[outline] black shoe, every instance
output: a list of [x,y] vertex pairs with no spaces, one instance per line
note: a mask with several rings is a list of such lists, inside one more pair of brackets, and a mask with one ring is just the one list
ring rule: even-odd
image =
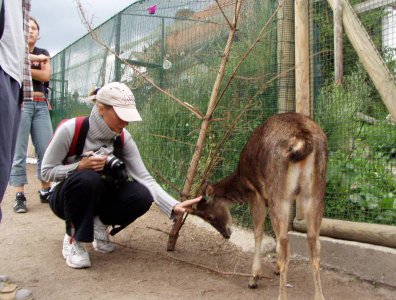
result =
[[16,194],[16,199],[14,203],[14,207],[13,208],[16,213],[26,213],[27,211],[26,203],[26,199],[23,193],[20,192]]
[[49,203],[50,189],[51,188],[45,188],[47,189],[42,189],[38,191],[39,195],[39,196],[41,203]]

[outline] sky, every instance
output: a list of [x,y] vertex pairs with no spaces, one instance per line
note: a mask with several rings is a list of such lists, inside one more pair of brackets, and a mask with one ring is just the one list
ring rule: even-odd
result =
[[[32,9],[31,10],[31,15],[36,18],[40,26],[40,38],[35,45],[41,48],[47,49],[52,57],[53,56],[86,34],[88,33],[80,18],[76,0],[31,0]],[[93,27],[100,25],[111,17],[131,4],[136,0],[80,0],[88,19],[92,20]]]

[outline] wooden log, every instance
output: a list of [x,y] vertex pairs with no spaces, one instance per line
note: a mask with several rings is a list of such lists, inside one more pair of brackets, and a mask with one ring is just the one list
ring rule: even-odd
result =
[[[319,235],[340,239],[361,242],[373,244],[387,247],[396,248],[396,226],[383,225],[339,220],[323,218]],[[306,232],[307,229],[305,220],[300,220],[294,219],[293,224],[294,229],[301,232]]]
[[295,71],[296,91],[296,111],[305,115],[310,116],[312,115],[311,111],[310,88],[310,76],[309,37],[309,11],[308,0],[296,0],[295,3],[295,61],[296,67]]
[[357,119],[359,119],[359,120],[369,124],[373,124],[373,125],[377,123],[377,120],[375,118],[371,117],[359,112],[358,112],[354,115],[356,115]]
[[[344,30],[356,52],[365,69],[368,73],[388,110],[392,117],[396,120],[396,85],[394,79],[374,45],[350,4],[345,0],[341,0],[343,5],[343,24]],[[334,12],[336,0],[327,0]]]
[[396,1],[394,0],[368,0],[370,1],[365,1],[365,2],[354,5],[354,9],[357,14],[372,10],[385,6],[395,5],[396,3]]
[[334,61],[335,81],[337,85],[341,85],[343,82],[343,39],[342,10],[342,4],[341,0],[335,0],[334,15]]

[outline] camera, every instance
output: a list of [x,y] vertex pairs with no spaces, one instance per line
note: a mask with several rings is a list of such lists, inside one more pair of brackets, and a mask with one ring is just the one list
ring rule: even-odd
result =
[[118,158],[114,155],[113,155],[112,151],[104,146],[102,147],[91,155],[98,156],[107,156],[104,168],[102,172],[106,180],[111,181],[117,183],[125,182],[129,179],[128,172],[127,174],[125,163]]

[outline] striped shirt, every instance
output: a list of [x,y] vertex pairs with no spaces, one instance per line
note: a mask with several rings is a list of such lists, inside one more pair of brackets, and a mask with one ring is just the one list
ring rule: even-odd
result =
[[23,99],[26,101],[33,101],[33,87],[31,73],[31,64],[29,58],[28,38],[29,32],[29,18],[31,7],[31,5],[30,0],[23,0],[22,5],[24,24],[23,22],[24,30],[24,34],[26,46],[25,49],[24,67],[23,78]]

